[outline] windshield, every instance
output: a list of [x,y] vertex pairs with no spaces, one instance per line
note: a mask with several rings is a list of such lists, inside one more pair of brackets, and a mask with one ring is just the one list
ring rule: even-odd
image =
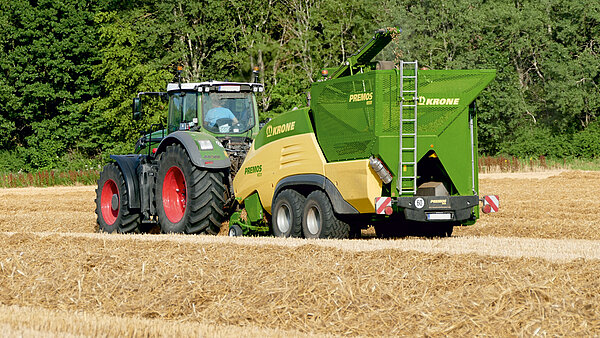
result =
[[168,132],[178,131],[176,130],[186,129],[186,127],[182,127],[182,123],[188,123],[193,121],[193,118],[197,118],[197,96],[196,92],[177,92],[170,95],[169,100]]
[[217,133],[242,133],[251,129],[255,125],[254,116],[254,106],[251,93],[202,93],[203,126],[208,130]]

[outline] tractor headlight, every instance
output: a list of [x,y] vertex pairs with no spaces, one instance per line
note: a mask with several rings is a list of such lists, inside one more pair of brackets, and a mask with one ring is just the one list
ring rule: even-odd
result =
[[209,140],[199,140],[198,143],[200,147],[201,150],[213,150],[213,145],[211,141]]

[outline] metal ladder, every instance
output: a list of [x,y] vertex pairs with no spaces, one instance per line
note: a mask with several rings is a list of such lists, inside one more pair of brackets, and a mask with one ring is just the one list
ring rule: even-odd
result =
[[[400,113],[399,130],[399,161],[397,187],[399,195],[409,194],[414,195],[417,189],[417,113],[418,97],[417,93],[418,83],[418,63],[416,60],[409,62],[400,61],[399,68],[400,72],[399,79]],[[405,75],[405,70],[410,70],[412,75]],[[412,89],[404,89],[405,85]]]

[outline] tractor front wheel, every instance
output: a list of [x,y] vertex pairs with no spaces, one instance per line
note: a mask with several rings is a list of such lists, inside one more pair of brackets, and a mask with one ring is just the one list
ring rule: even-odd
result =
[[113,233],[113,232],[126,233],[139,231],[140,222],[140,214],[129,209],[129,200],[123,176],[121,171],[115,163],[111,163],[106,165],[100,174],[96,191],[96,210],[98,230],[102,232]]
[[306,199],[302,220],[302,230],[306,238],[329,238],[344,239],[349,237],[350,227],[347,223],[339,219],[335,214],[328,196],[323,191],[317,190],[310,193]]
[[206,170],[193,165],[186,151],[179,145],[175,144],[167,147],[166,151],[160,155],[159,160],[158,178],[156,188],[156,200],[160,225],[162,233],[184,233],[193,234],[206,233],[215,235],[219,233],[220,227],[224,217],[225,189],[223,172]]

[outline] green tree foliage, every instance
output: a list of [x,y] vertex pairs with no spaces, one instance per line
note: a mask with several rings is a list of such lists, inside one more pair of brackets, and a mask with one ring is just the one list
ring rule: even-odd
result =
[[97,8],[82,0],[61,1],[41,0],[36,2],[16,0],[0,3],[0,34],[1,38],[0,59],[0,108],[2,112],[0,120],[0,146],[6,149],[20,149],[26,158],[30,168],[51,168],[59,156],[77,147],[80,140],[87,135],[82,125],[88,118],[82,112],[79,105],[98,95],[98,84],[92,80],[92,65],[98,57],[95,38],[96,33],[93,21]]
[[[496,68],[499,75],[479,99],[480,146],[487,152],[491,153],[516,147],[524,141],[518,131],[538,129],[541,134],[547,129],[553,134],[571,135],[587,127],[590,122],[596,120],[600,109],[599,77],[600,57],[600,3],[557,0],[526,1],[476,1],[452,0],[443,2],[431,1],[401,1],[397,5],[406,9],[398,14],[406,19],[405,32],[401,37],[405,57],[420,60],[422,65],[432,68],[460,69],[465,68]],[[547,142],[555,141],[550,137]]]
[[252,68],[258,65],[265,92],[259,98],[264,118],[306,104],[306,93],[325,67],[336,67],[355,51],[379,28],[389,26],[402,27],[403,33],[383,54],[386,59],[419,60],[421,66],[438,69],[495,68],[498,77],[478,99],[480,148],[487,154],[502,152],[522,156],[534,155],[600,157],[598,118],[600,107],[600,3],[569,0],[452,0],[444,1],[422,0],[270,0],[226,1],[138,0],[127,2],[108,0],[93,2],[82,0],[16,0],[0,3],[0,154],[0,161],[7,159],[26,170],[64,166],[64,161],[77,154],[87,157],[130,151],[140,131],[165,120],[164,104],[157,100],[145,102],[146,117],[139,123],[131,120],[131,99],[140,91],[163,91],[166,83],[174,80],[175,65],[184,66],[183,81],[223,80],[252,81]]
[[[83,106],[91,116],[98,116],[98,123],[88,126],[96,130],[87,141],[89,145],[100,144],[105,149],[118,152],[126,152],[131,151],[132,145],[139,136],[140,127],[131,118],[131,100],[138,92],[147,91],[160,91],[168,81],[172,80],[173,76],[167,71],[169,64],[163,64],[163,60],[157,57],[164,53],[162,43],[155,43],[161,35],[147,35],[146,30],[156,25],[155,18],[142,11],[131,11],[129,16],[121,17],[115,12],[101,12],[96,15],[96,21],[100,26],[98,30],[101,56],[100,62],[93,67],[93,76],[101,85],[100,95],[89,100]],[[165,123],[165,117],[161,110],[153,106],[145,106],[147,115],[141,128],[147,127],[152,123]]]

